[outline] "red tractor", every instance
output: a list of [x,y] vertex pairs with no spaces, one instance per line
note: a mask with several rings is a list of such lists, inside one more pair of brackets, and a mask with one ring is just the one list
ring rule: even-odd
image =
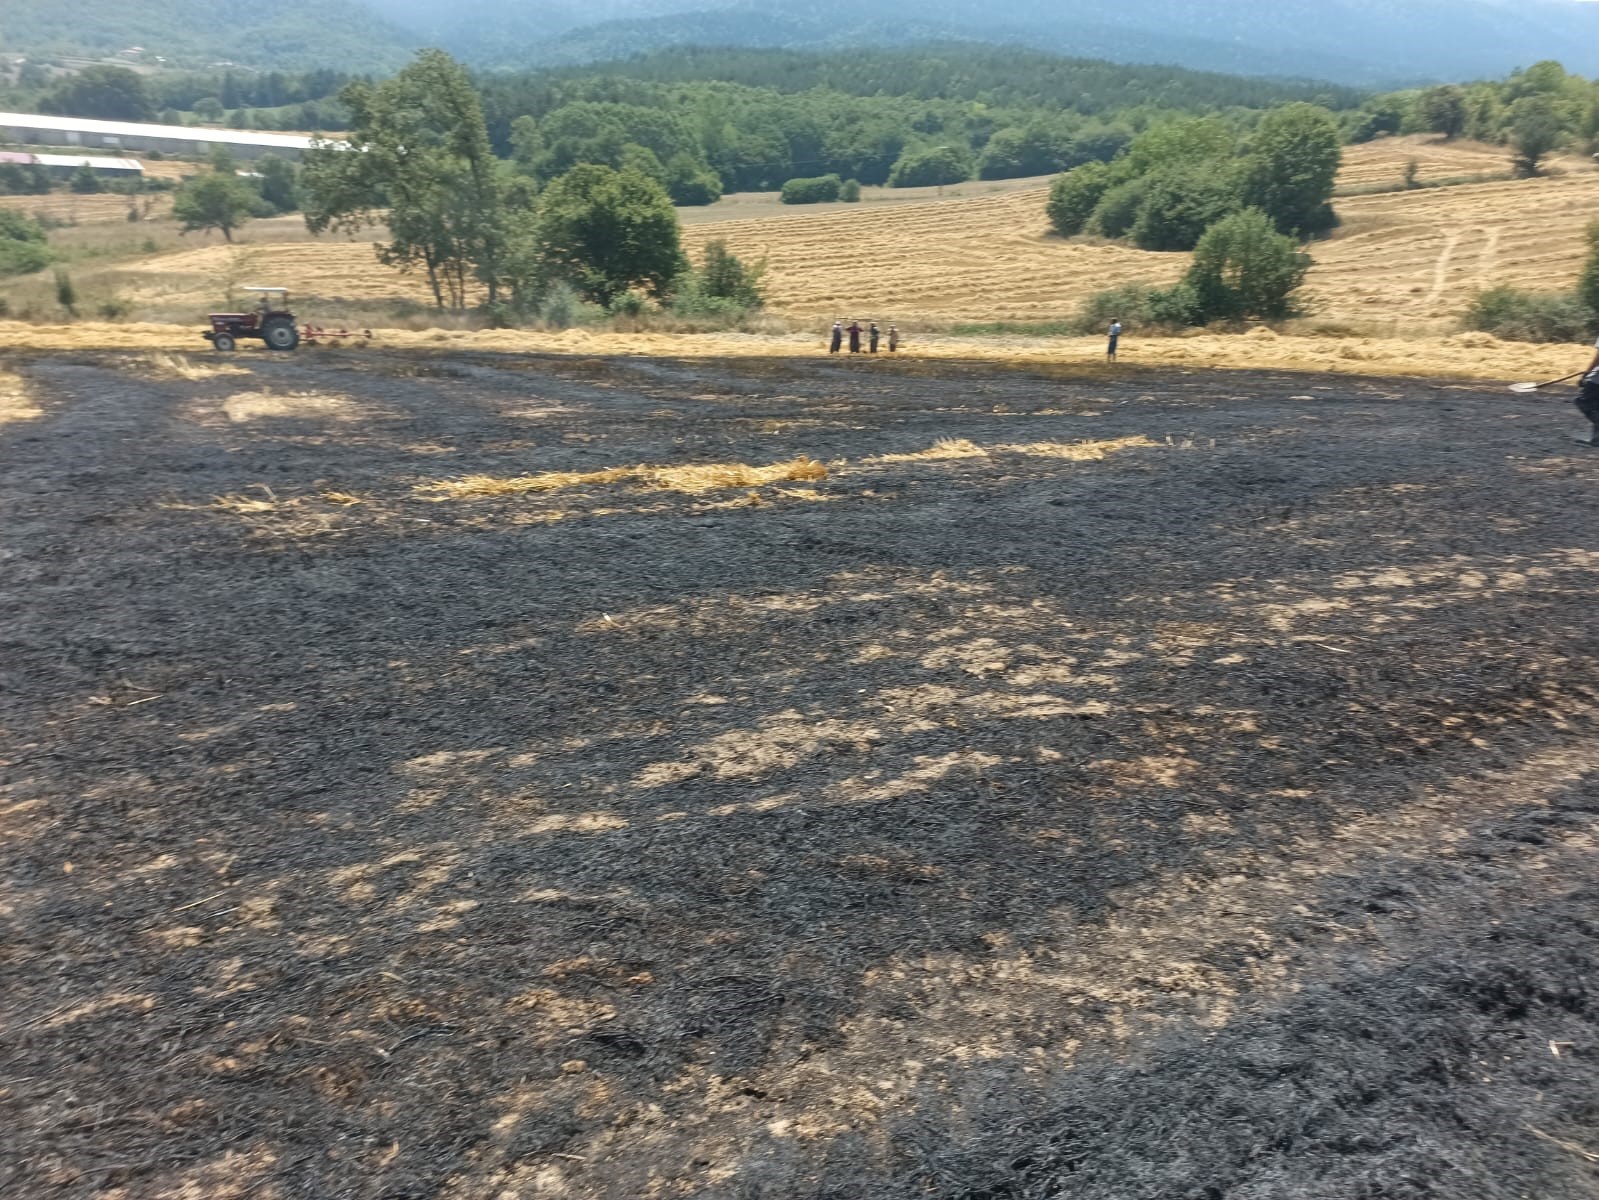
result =
[[210,315],[211,329],[202,335],[219,351],[234,351],[240,338],[257,338],[262,340],[268,349],[278,351],[293,351],[300,343],[300,334],[294,314],[288,310],[288,289],[275,287],[249,287],[242,290],[260,294],[260,299],[254,310],[242,313],[215,313]]

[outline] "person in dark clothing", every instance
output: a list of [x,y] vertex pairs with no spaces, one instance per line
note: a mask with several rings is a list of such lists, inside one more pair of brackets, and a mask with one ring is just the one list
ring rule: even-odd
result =
[[1575,438],[1579,443],[1595,448],[1599,448],[1599,343],[1596,343],[1596,353],[1587,371],[1581,379],[1575,405],[1592,427],[1588,438]]
[[852,319],[852,323],[846,330],[849,336],[849,353],[858,354],[861,350],[862,327],[858,324],[858,319]]
[[843,327],[841,321],[835,321],[831,332],[830,353],[835,354],[839,353],[841,349],[843,337]]
[[875,321],[870,323],[868,334],[868,341],[869,353],[874,354],[878,353],[880,334],[879,328]]

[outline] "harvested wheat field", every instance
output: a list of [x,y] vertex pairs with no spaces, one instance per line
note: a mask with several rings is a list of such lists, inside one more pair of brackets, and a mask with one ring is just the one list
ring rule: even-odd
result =
[[1572,287],[1586,255],[1585,228],[1599,208],[1599,171],[1530,180],[1492,182],[1342,199],[1336,205],[1345,225],[1332,239],[1311,248],[1316,264],[1309,281],[1310,304],[1318,315],[1357,320],[1389,320],[1398,325],[1457,317],[1477,291],[1501,282],[1545,291]]
[[8,984],[0,1034],[0,1193],[89,1200],[376,1197],[454,1200],[1405,1197],[1411,1200],[1589,1200],[1599,1188],[1596,716],[1599,455],[1565,441],[1576,414],[1478,385],[1301,374],[798,360],[511,356],[464,347],[234,358],[248,378],[151,352],[11,354],[0,384],[26,411],[0,427],[0,934]]
[[[1511,174],[1511,150],[1505,146],[1462,140],[1447,140],[1430,134],[1382,138],[1368,143],[1346,146],[1337,185],[1341,194],[1382,188],[1398,189],[1404,186],[1407,163],[1415,162],[1417,183],[1434,186],[1445,181],[1474,181],[1494,176],[1508,178]],[[1552,165],[1559,170],[1592,169],[1592,160],[1564,157],[1553,160]]]
[[[1502,382],[1555,379],[1579,368],[1592,356],[1589,347],[1505,342],[1476,331],[1437,337],[1378,338],[1346,335],[1281,334],[1259,326],[1243,334],[1195,333],[1180,337],[1123,340],[1122,362],[1183,371],[1236,368],[1475,379]],[[380,348],[434,354],[464,352],[727,359],[826,358],[824,325],[813,334],[708,333],[704,334],[621,333],[608,329],[576,328],[562,331],[441,329],[375,331],[373,343]],[[235,356],[214,354],[204,345],[196,325],[88,322],[52,326],[0,321],[0,346],[47,352],[110,350],[148,352],[137,359],[147,371],[157,355],[176,359],[179,365],[164,370],[232,373],[270,353],[258,345],[248,345]],[[1008,363],[1046,370],[1072,370],[1104,361],[1103,338],[1001,336],[980,338],[911,332],[900,355],[862,359],[863,370],[894,370],[893,363],[935,371],[937,363],[949,360]],[[303,346],[298,356],[322,362],[343,357],[348,350],[335,345]],[[311,319],[328,320],[337,314],[302,308]]]

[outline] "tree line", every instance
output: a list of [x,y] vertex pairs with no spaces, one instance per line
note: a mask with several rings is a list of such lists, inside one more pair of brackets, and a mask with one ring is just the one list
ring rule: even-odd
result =
[[1383,94],[1368,99],[1361,107],[1346,114],[1348,138],[1354,142],[1366,142],[1385,135],[1431,132],[1451,139],[1461,137],[1510,147],[1516,172],[1524,177],[1539,174],[1549,155],[1563,148],[1590,154],[1599,142],[1599,82],[1568,73],[1557,61],[1545,61],[1511,74],[1506,80],[1453,84]]
[[308,228],[314,233],[349,232],[380,225],[388,231],[376,252],[383,263],[424,276],[439,308],[465,308],[480,294],[486,311],[503,319],[537,312],[555,296],[570,296],[624,313],[650,302],[674,302],[681,311],[730,313],[760,306],[759,269],[714,246],[696,270],[684,256],[676,212],[665,186],[640,163],[573,161],[547,180],[530,171],[528,157],[500,160],[491,143],[481,99],[468,73],[443,51],[425,51],[395,77],[380,83],[354,82],[340,94],[351,114],[346,147],[326,142],[307,153],[297,182]]

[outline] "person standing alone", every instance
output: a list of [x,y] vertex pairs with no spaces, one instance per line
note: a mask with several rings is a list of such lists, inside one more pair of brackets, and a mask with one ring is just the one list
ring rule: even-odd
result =
[[1579,390],[1575,405],[1592,427],[1588,437],[1573,439],[1581,444],[1599,449],[1599,343],[1596,343],[1595,355],[1579,384]]
[[1108,333],[1107,361],[1117,361],[1119,341],[1124,327],[1118,319],[1113,319],[1110,325]]

